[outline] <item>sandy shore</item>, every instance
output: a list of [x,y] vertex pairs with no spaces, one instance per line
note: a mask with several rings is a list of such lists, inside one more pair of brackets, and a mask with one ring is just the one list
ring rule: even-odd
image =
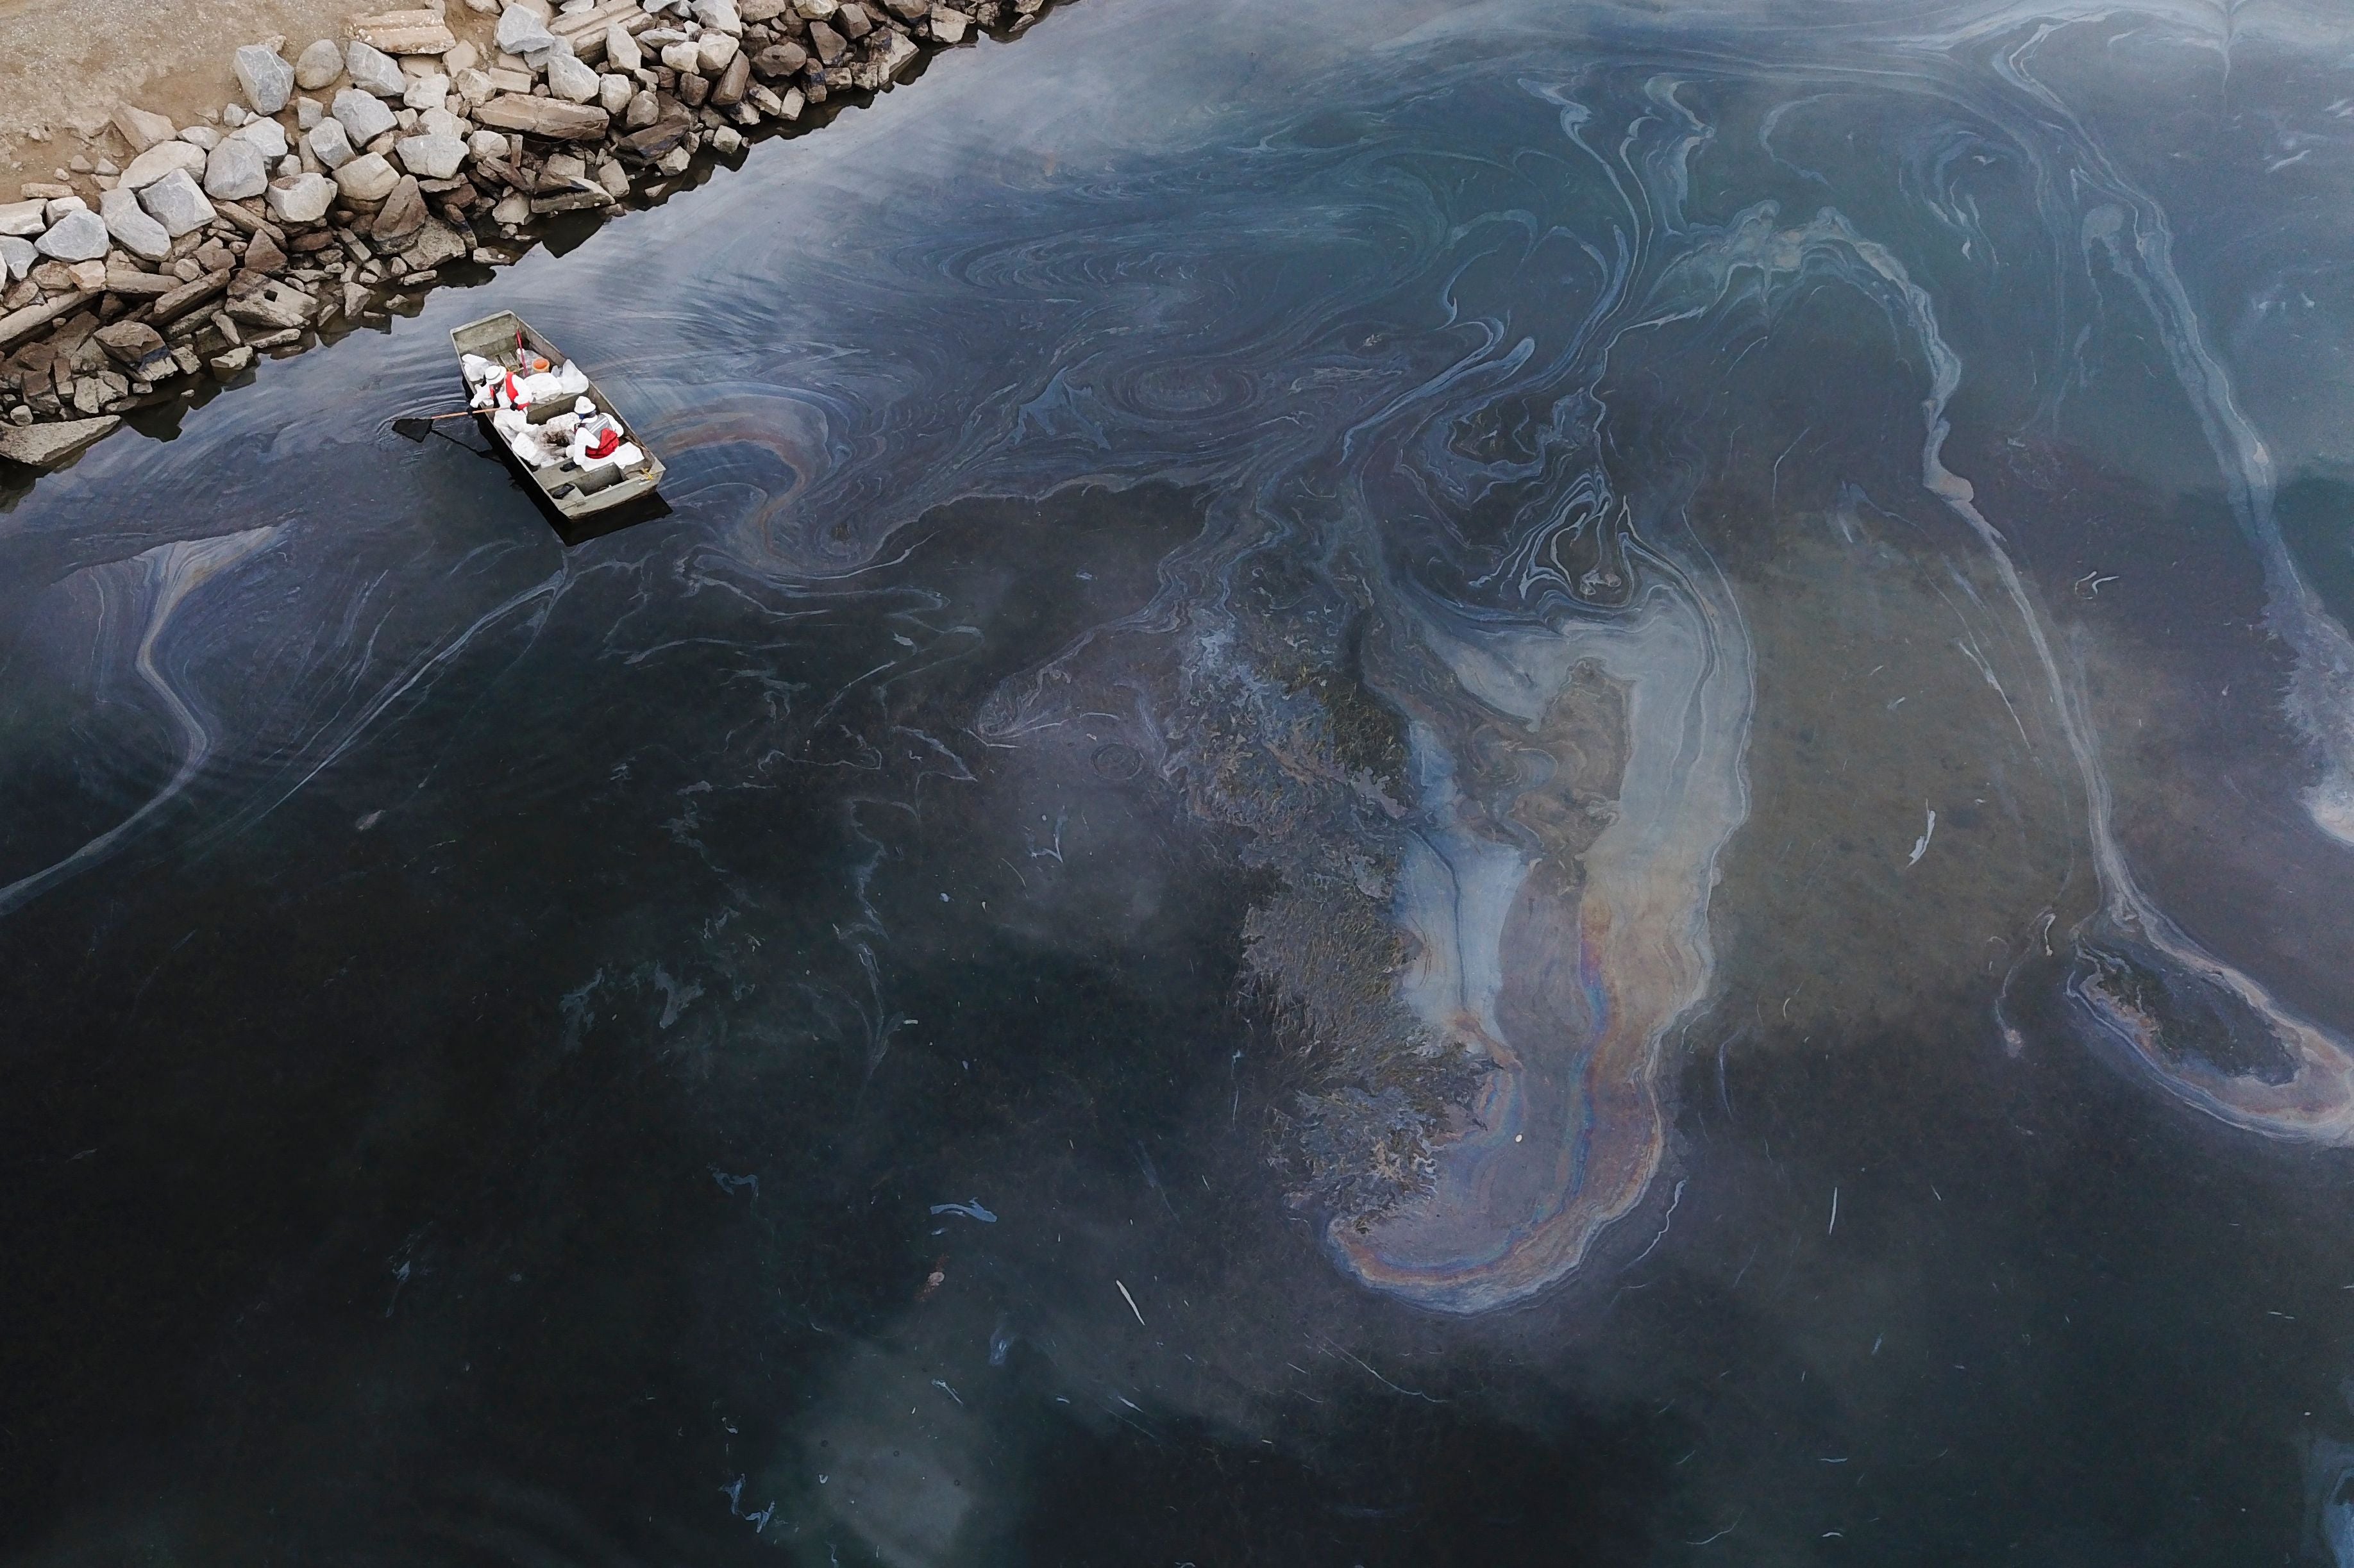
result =
[[[106,124],[117,102],[127,101],[188,125],[239,99],[228,64],[236,48],[282,34],[290,58],[315,38],[345,39],[346,19],[355,12],[394,8],[408,0],[387,0],[383,7],[347,0],[0,0],[0,58],[9,62],[7,91],[0,94],[0,201],[15,200],[23,180],[49,181],[75,157],[123,159],[129,151]],[[487,41],[493,23],[452,0],[446,19],[461,39]]]

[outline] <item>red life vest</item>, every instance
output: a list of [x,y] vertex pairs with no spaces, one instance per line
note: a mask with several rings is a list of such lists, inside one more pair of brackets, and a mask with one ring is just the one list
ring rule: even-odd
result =
[[621,438],[617,430],[609,426],[596,432],[586,447],[587,455],[592,459],[602,460],[611,455],[621,445]]

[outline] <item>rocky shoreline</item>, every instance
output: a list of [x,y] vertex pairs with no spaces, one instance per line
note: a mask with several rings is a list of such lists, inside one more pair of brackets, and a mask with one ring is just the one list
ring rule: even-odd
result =
[[342,39],[319,38],[290,56],[281,37],[238,48],[231,62],[239,97],[187,127],[127,102],[51,182],[27,182],[0,212],[0,457],[36,471],[59,467],[140,410],[188,401],[249,376],[258,356],[296,354],[342,332],[407,312],[449,269],[511,263],[540,240],[544,229],[662,198],[759,136],[814,126],[831,101],[888,90],[936,49],[1026,29],[1048,0],[468,0],[455,12],[438,1],[429,7],[352,16]]

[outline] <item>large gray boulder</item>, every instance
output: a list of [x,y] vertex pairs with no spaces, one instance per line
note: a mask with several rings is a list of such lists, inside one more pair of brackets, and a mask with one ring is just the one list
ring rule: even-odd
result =
[[355,153],[343,122],[331,117],[323,120],[305,134],[305,143],[320,164],[329,170],[336,169],[355,156]]
[[0,236],[30,238],[42,232],[48,225],[45,202],[37,199],[0,205]]
[[108,232],[117,245],[133,255],[152,262],[160,262],[169,256],[173,237],[140,206],[137,194],[119,185],[101,195],[100,212]]
[[202,188],[207,196],[217,198],[240,200],[260,196],[268,185],[269,175],[267,163],[260,149],[238,136],[228,138],[207,156]]
[[265,159],[274,161],[287,155],[290,150],[288,138],[284,129],[277,121],[270,119],[257,119],[238,129],[227,140],[244,141],[260,150]]
[[404,138],[396,144],[396,152],[402,166],[419,179],[447,179],[455,175],[467,156],[466,143],[453,136],[429,134]]
[[417,178],[403,175],[385,200],[368,232],[377,239],[398,239],[415,232],[427,219],[427,209]]
[[610,127],[610,116],[600,107],[597,108],[514,93],[503,93],[477,110],[474,118],[479,123],[493,129],[517,131],[552,140],[601,141]]
[[739,15],[735,0],[694,0],[692,9],[695,19],[706,30],[738,36],[744,32],[745,24]]
[[136,191],[153,185],[175,170],[200,171],[205,167],[207,155],[207,149],[183,138],[161,143],[135,156],[118,179],[118,186]]
[[307,91],[327,87],[344,73],[344,53],[332,39],[322,38],[308,46],[296,59],[294,66],[296,84]]
[[500,50],[514,55],[526,55],[555,48],[557,41],[542,17],[527,7],[520,5],[509,5],[500,16],[495,34],[495,41]]
[[138,192],[138,199],[146,211],[175,239],[213,221],[217,213],[186,169],[176,169]]
[[598,74],[592,68],[572,56],[556,52],[549,56],[546,67],[546,79],[551,96],[567,102],[585,103],[599,97],[599,88]]
[[118,106],[112,114],[112,123],[127,143],[134,155],[158,143],[171,139],[175,133],[175,128],[167,117],[124,103]]
[[606,62],[614,71],[633,72],[642,65],[642,52],[634,37],[623,26],[616,24],[608,26],[605,36]]
[[263,45],[249,45],[237,49],[233,58],[233,69],[249,103],[257,113],[273,115],[284,108],[295,86],[295,69],[271,48]]
[[354,146],[361,147],[395,128],[397,122],[392,111],[370,93],[355,89],[346,89],[337,93],[331,109],[332,115],[343,124]]
[[400,98],[407,90],[407,79],[397,62],[388,55],[368,44],[355,39],[345,48],[345,63],[354,84],[364,91],[388,98]]
[[111,416],[0,429],[0,459],[44,470],[60,465],[121,425],[120,416]]
[[35,241],[35,249],[40,256],[69,263],[98,260],[105,255],[111,242],[106,225],[98,214],[84,209],[67,212]]
[[271,185],[267,193],[268,207],[274,219],[283,224],[295,225],[315,223],[327,214],[338,191],[335,183],[322,174],[303,173],[289,180]]
[[32,239],[0,234],[0,278],[10,283],[21,281],[39,260],[38,255]]
[[346,196],[357,201],[378,202],[387,196],[403,177],[388,160],[379,154],[370,154],[352,159],[334,171],[334,181]]

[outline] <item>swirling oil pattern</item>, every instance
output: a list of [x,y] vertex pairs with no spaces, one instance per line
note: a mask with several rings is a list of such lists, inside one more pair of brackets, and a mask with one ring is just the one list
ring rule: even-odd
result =
[[[137,1556],[182,1520],[324,1560],[730,1561],[754,1549],[819,1563],[1553,1560],[1574,1540],[1605,1561],[2349,1561],[2342,1209],[2354,1124],[2354,641],[2348,171],[2354,170],[2354,15],[2264,0],[1083,1],[662,203],[96,450],[0,512],[0,963],[26,1093],[0,1128],[42,1183],[13,1246],[66,1352],[27,1367],[0,1442],[85,1478],[21,1483],[58,1561]],[[448,327],[504,307],[578,351],[670,462],[669,516],[567,547],[482,454],[387,429],[449,394]],[[90,1410],[138,1344],[172,1347],[247,1447],[143,1449]],[[144,1138],[200,1123],[203,1153],[112,1165]],[[307,1471],[313,1432],[360,1433],[330,1482]]]

